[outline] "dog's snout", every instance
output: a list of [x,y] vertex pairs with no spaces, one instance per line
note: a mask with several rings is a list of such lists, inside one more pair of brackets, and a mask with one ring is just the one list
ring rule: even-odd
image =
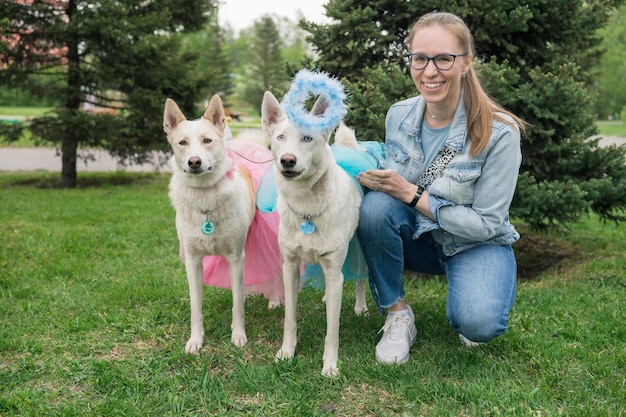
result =
[[197,169],[201,167],[202,161],[199,157],[192,157],[188,159],[188,166],[193,169]]
[[291,168],[293,168],[296,164],[297,160],[294,154],[284,154],[280,159],[281,166],[286,169]]

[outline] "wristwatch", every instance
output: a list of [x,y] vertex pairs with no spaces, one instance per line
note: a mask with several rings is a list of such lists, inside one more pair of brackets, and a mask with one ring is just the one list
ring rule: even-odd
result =
[[425,190],[423,186],[419,185],[418,186],[417,190],[411,202],[409,203],[407,203],[409,207],[415,207],[424,190]]

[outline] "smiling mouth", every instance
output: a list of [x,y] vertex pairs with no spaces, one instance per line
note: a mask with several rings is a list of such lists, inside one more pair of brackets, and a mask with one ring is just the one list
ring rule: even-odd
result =
[[206,173],[212,171],[212,168],[206,169],[200,168],[202,167],[194,168],[190,167],[186,167],[182,169],[185,173],[193,175],[198,175]]
[[299,172],[291,170],[285,170],[281,171],[281,173],[285,178],[290,179],[296,178],[301,175],[301,172]]
[[437,88],[444,84],[442,83],[444,82],[441,82],[437,83],[423,83],[425,87],[430,88]]

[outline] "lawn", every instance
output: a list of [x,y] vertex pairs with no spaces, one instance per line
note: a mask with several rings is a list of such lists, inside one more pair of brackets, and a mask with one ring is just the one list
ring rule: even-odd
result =
[[42,116],[54,108],[48,107],[12,107],[0,106],[0,117],[17,117],[21,118],[36,117]]
[[597,124],[599,131],[600,135],[609,136],[614,136],[626,138],[626,124],[622,121],[615,121],[611,122],[605,121],[598,121]]
[[346,284],[340,333],[340,377],[331,380],[320,375],[325,321],[321,292],[310,288],[301,292],[299,307],[299,343],[294,360],[276,363],[273,358],[281,343],[284,308],[269,311],[262,296],[250,297],[246,302],[248,346],[236,349],[230,342],[230,292],[206,287],[204,301],[206,342],[200,356],[185,355],[184,346],[189,334],[189,303],[184,268],[179,260],[173,210],[167,198],[167,174],[79,174],[78,189],[57,189],[58,173],[0,173],[0,242],[0,416],[516,416],[626,416],[626,259],[626,226],[600,222],[594,215],[565,230],[539,235],[519,224],[523,237],[517,249],[521,270],[516,304],[511,315],[511,331],[492,342],[472,350],[463,346],[448,325],[445,315],[446,285],[439,279],[408,281],[408,296],[417,315],[418,338],[408,363],[398,367],[377,364],[373,353],[383,321],[368,293],[369,316],[353,316],[354,288]]

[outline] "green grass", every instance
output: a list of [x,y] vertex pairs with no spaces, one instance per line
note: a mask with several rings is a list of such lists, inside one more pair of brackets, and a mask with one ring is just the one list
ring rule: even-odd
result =
[[7,117],[18,116],[22,118],[35,117],[41,116],[53,109],[50,107],[12,107],[0,106],[0,117]]
[[401,366],[378,365],[373,354],[383,320],[367,295],[371,313],[362,319],[353,315],[354,287],[346,284],[340,333],[340,378],[330,379],[321,376],[325,316],[320,291],[309,289],[302,291],[298,310],[299,342],[295,360],[274,363],[273,355],[280,348],[284,309],[268,310],[262,297],[250,297],[246,302],[248,345],[240,349],[230,344],[230,292],[206,287],[204,298],[206,342],[200,356],[184,355],[184,346],[189,334],[189,303],[184,267],[179,261],[173,211],[167,197],[168,174],[79,174],[79,188],[71,190],[58,189],[58,173],[0,173],[0,385],[0,416],[532,416],[626,416],[626,257],[626,226],[600,223],[594,216],[574,225],[569,233],[533,235],[521,226],[523,235],[532,237],[543,246],[534,256],[550,257],[555,244],[579,255],[556,263],[531,280],[521,280],[508,334],[476,349],[463,348],[445,318],[446,285],[438,280],[407,282],[408,299],[414,307],[419,335],[409,362]]
[[626,125],[623,120],[618,122],[598,121],[597,124],[601,135],[609,136],[626,137]]
[[[0,123],[8,123],[12,124],[17,123],[21,123],[29,118],[43,116],[54,108],[48,107],[8,107],[0,106]],[[31,133],[29,129],[25,129],[24,133],[18,141],[8,144],[0,142],[0,146],[18,147],[23,148],[36,146],[35,141],[31,138]]]

